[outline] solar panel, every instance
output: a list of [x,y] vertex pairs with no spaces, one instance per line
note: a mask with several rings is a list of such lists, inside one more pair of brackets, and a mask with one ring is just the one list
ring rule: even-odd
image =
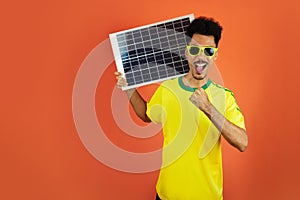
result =
[[180,76],[187,73],[189,69],[188,63],[184,57],[185,50],[187,42],[187,37],[185,33],[187,27],[194,18],[193,14],[187,15],[171,19],[148,25],[113,33],[109,35],[117,68],[125,77],[128,84],[128,86],[121,88],[124,90],[162,81]]

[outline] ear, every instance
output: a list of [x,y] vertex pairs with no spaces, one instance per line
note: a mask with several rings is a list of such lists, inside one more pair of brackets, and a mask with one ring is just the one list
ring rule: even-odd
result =
[[218,57],[218,50],[213,58],[214,61],[216,61]]
[[186,46],[185,51],[185,57],[187,60],[188,54],[188,50]]

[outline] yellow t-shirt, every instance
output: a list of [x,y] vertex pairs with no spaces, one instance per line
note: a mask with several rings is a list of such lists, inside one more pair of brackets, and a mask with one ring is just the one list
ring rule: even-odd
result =
[[[181,77],[174,79],[163,82],[156,91],[147,105],[147,116],[155,123],[162,123],[164,138],[162,161],[162,166],[156,188],[158,194],[162,200],[219,200],[223,199],[222,156],[220,138],[220,133],[217,129],[201,110],[188,100],[196,88],[191,88],[184,85]],[[213,105],[230,121],[240,127],[245,129],[244,118],[239,108],[231,91],[216,84],[210,80],[203,87]]]

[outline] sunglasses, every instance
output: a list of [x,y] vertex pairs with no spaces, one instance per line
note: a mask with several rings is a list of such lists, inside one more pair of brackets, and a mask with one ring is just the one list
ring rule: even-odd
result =
[[187,45],[188,53],[192,56],[197,56],[201,53],[199,52],[203,52],[206,57],[211,58],[215,55],[218,50],[218,48],[207,46],[202,46],[204,47],[197,46]]

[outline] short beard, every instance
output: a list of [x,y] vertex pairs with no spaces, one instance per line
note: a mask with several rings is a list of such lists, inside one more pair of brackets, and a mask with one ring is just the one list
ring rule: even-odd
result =
[[202,80],[207,76],[202,77],[201,75],[201,77],[197,77],[192,73],[193,78],[197,80]]

